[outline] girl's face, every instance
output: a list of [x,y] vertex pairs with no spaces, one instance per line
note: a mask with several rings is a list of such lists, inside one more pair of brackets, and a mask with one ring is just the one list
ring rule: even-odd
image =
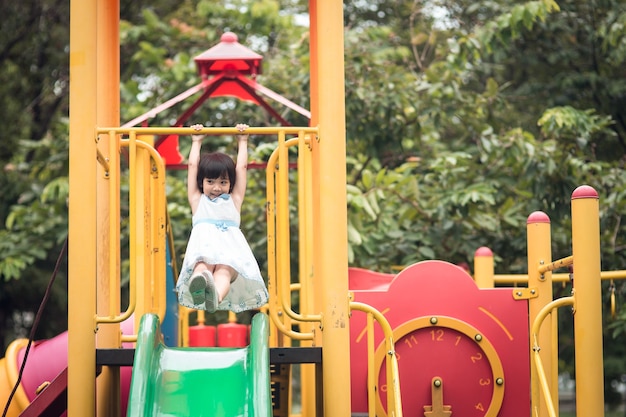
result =
[[222,176],[219,178],[214,178],[212,179],[208,178],[204,178],[203,183],[203,193],[211,199],[217,198],[222,194],[228,194],[230,191],[230,179],[226,176]]

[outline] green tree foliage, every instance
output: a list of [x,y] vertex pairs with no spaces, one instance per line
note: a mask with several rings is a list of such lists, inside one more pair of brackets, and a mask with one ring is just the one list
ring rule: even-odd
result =
[[69,5],[68,1],[52,0],[32,0],[27,2],[1,2],[0,11],[5,18],[0,36],[0,61],[2,65],[0,72],[0,106],[3,110],[6,120],[0,155],[0,160],[8,160],[17,149],[19,140],[28,138],[41,139],[53,128],[53,124],[59,121],[59,114],[67,114],[69,79],[69,67],[67,61],[67,50],[69,39]]
[[[67,131],[59,141],[49,137],[36,141],[19,140],[13,161],[4,164],[5,176],[17,190],[21,190],[16,201],[5,201],[11,205],[9,214],[4,218],[4,227],[0,229],[0,250],[2,254],[0,261],[0,329],[0,346],[8,344],[17,337],[26,337],[51,276],[67,235],[67,213],[68,181],[67,177],[68,153]],[[65,256],[59,260],[60,266],[46,311],[47,322],[41,326],[37,338],[51,337],[67,329],[67,277]]]

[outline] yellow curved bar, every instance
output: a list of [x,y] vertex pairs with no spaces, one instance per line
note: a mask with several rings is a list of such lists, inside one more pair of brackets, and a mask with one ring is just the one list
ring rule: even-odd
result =
[[[17,358],[20,350],[27,346],[28,342],[28,339],[23,338],[21,339],[17,339],[10,343],[6,351],[6,372],[9,383],[14,386],[18,379],[19,375],[19,370],[17,364]],[[23,410],[30,404],[30,402],[21,383],[15,392],[14,398],[18,405]]]
[[[289,227],[288,223],[289,217],[288,194],[280,189],[288,187],[288,161],[287,148],[298,145],[300,139],[291,139],[281,141],[279,136],[279,146],[270,156],[267,167],[267,184],[268,248],[268,271],[271,284],[276,286],[280,307],[287,316],[297,321],[306,322],[321,322],[321,315],[304,315],[294,312],[291,308],[291,293],[289,280],[283,279],[278,283],[277,269],[282,266],[281,277],[290,277],[288,258],[278,267],[275,262],[275,251],[288,250],[280,253],[289,253]],[[279,170],[279,179],[285,184],[276,191],[276,182],[274,176],[275,170]],[[275,209],[274,193],[279,193],[280,197],[276,199],[284,202],[282,207]],[[280,171],[281,167],[280,160],[286,160],[287,164],[282,164],[284,171]],[[273,319],[277,318],[275,312],[270,314]],[[279,223],[277,227],[275,217],[279,217]]]
[[[537,343],[537,336],[543,322],[548,315],[554,310],[564,306],[573,306],[575,301],[573,296],[568,297],[563,297],[546,304],[538,313],[532,325],[531,332],[531,341],[536,370],[539,378],[542,390],[550,417],[557,417],[548,382],[544,368],[539,354],[540,348]],[[538,408],[538,403],[534,405]]]
[[[266,188],[267,244],[268,266],[268,287],[272,295],[270,297],[270,306],[268,313],[274,324],[281,333],[295,340],[313,340],[314,334],[310,332],[307,333],[297,332],[290,328],[291,324],[283,321],[293,318],[297,320],[301,317],[290,309],[290,300],[291,291],[288,280],[282,280],[287,283],[286,287],[278,282],[278,274],[276,262],[277,243],[275,198],[276,188],[275,174],[279,157],[278,149],[275,149],[269,157],[266,172]],[[285,141],[283,146],[292,146],[297,143],[297,139],[290,139]]]
[[376,364],[374,349],[373,326],[372,318],[376,320],[383,331],[384,336],[384,346],[386,354],[388,358],[386,362],[386,371],[387,381],[391,381],[391,385],[392,389],[387,390],[388,415],[395,417],[402,417],[402,407],[399,375],[399,371],[395,349],[394,332],[389,323],[381,312],[369,305],[358,302],[350,302],[350,309],[361,311],[367,313],[368,353],[368,411],[370,416],[376,416],[376,404],[378,397],[376,393],[377,388],[375,364]]
[[310,340],[314,337],[312,333],[304,334],[300,334],[294,331],[290,328],[290,324],[285,324],[284,320],[289,319],[288,315],[284,315],[281,306],[282,302],[281,287],[278,283],[276,261],[276,231],[275,200],[273,197],[275,193],[275,185],[274,174],[278,157],[278,153],[275,149],[269,159],[266,171],[266,191],[267,199],[266,206],[267,228],[267,245],[268,267],[268,288],[271,294],[270,297],[268,313],[272,321],[280,332],[294,339]]
[[537,375],[539,379],[541,388],[544,395],[545,400],[549,417],[558,417],[555,408],[554,404],[550,395],[550,390],[549,385],[541,359],[541,355],[539,353],[539,349],[535,349],[533,353],[534,358],[537,371]]
[[[136,305],[135,302],[136,282],[132,278],[134,276],[132,272],[133,265],[131,262],[131,277],[129,284],[129,304],[125,312],[118,315],[112,314],[106,317],[96,315],[95,320],[96,323],[119,323],[129,318],[135,310]],[[127,141],[129,149],[130,165],[132,167],[136,157],[135,135],[131,135],[131,140]],[[118,243],[119,239],[111,239],[111,244],[110,248],[111,254],[110,259],[117,259],[119,251]],[[110,190],[112,195],[118,196],[119,192],[119,181],[111,181]],[[122,145],[122,140],[115,140],[116,146],[110,155],[116,155],[119,149]],[[116,138],[115,129],[109,129],[108,132],[111,141]],[[131,192],[129,196],[130,202],[132,207],[136,198],[135,193]],[[134,250],[132,242],[134,233],[131,233],[131,259],[134,259]],[[117,268],[111,269],[110,273],[117,273]],[[135,174],[131,169],[131,182]],[[119,197],[110,199],[112,201],[117,201]],[[112,214],[115,207],[111,207]],[[133,219],[133,212],[129,215]],[[117,310],[114,307],[111,312]],[[111,222],[112,229],[114,222]],[[134,223],[131,219],[131,225]],[[117,231],[117,224],[115,228]],[[110,282],[114,281],[112,278]]]
[[[288,148],[299,144],[299,139],[292,139],[286,142],[283,134],[279,134],[278,160],[278,175],[279,183],[277,189],[277,200],[282,204],[277,209],[278,224],[276,244],[278,253],[290,254],[289,237],[289,198],[288,194],[289,186],[289,180],[288,176],[289,170]],[[291,308],[291,291],[289,290],[290,280],[286,279],[291,276],[289,261],[289,257],[283,255],[282,262],[279,266],[281,279],[280,294],[280,301],[284,312],[293,320],[307,322],[305,321],[316,322],[321,321],[321,315],[305,315],[294,312]]]
[[[165,214],[165,198],[164,193],[157,192],[160,188],[164,188],[165,167],[162,159],[154,147],[137,140],[133,130],[129,139],[119,139],[119,147],[128,147],[130,156],[130,166],[134,166],[134,162],[137,158],[137,148],[147,151],[154,165],[152,177],[161,179],[162,183],[154,187],[156,191],[153,206],[156,216],[162,217],[162,221],[152,222],[157,231],[152,230],[152,235],[163,233],[163,239],[152,237],[154,252],[163,257],[162,262],[153,261],[153,267],[160,268],[152,275],[156,280],[160,278],[161,282],[154,282],[153,288],[159,289],[165,286],[165,225],[166,221]],[[129,304],[126,310],[119,315],[95,316],[96,323],[120,323],[131,317],[136,308],[136,280],[131,278],[137,275],[132,273],[129,285]],[[165,314],[165,301],[166,295],[163,290],[158,290],[156,299],[159,309],[157,313],[161,321]],[[112,239],[111,248],[111,260],[116,259],[119,249],[118,240]],[[136,204],[136,193],[130,192],[131,207]],[[131,242],[131,259],[135,259],[137,254],[133,255],[135,245]],[[136,173],[132,169],[130,183],[134,184]],[[112,181],[111,186],[117,188],[118,181]],[[113,129],[108,132],[111,137],[115,134],[115,130]],[[134,338],[127,335],[123,339],[127,341]],[[130,215],[132,219],[136,214],[132,209]],[[136,217],[131,223],[138,224]],[[111,268],[111,273],[115,273],[116,269]],[[111,226],[118,230],[117,224]],[[130,263],[133,269],[134,263]],[[118,192],[116,188],[114,193]]]

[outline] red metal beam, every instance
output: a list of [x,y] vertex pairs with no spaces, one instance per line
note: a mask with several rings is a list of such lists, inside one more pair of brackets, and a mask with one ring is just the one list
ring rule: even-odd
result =
[[63,412],[67,410],[67,366],[49,385],[42,390],[19,416],[23,417],[60,416]]

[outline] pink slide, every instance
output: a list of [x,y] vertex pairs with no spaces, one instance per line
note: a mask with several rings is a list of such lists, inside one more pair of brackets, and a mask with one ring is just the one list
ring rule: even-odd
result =
[[[38,387],[45,382],[50,382],[67,367],[67,331],[51,339],[33,342],[31,346],[20,384],[12,399],[8,412],[7,417],[17,417],[27,407],[37,394]],[[6,351],[6,356],[0,360],[0,403],[6,404],[18,377],[28,342],[28,339],[17,339],[10,344]]]
[[[11,404],[8,410],[7,417],[18,417],[37,396],[39,387],[51,382],[67,368],[67,357],[68,343],[67,332],[63,332],[51,339],[33,342],[30,349],[19,386],[12,399]],[[28,339],[17,339],[8,346],[5,357],[0,359],[0,403],[4,408],[18,378],[19,372],[22,365],[28,342]],[[122,416],[126,414],[131,376],[131,367],[120,367],[120,383]],[[121,327],[133,326],[133,320],[127,320]],[[132,333],[132,328],[130,328],[128,333]]]

